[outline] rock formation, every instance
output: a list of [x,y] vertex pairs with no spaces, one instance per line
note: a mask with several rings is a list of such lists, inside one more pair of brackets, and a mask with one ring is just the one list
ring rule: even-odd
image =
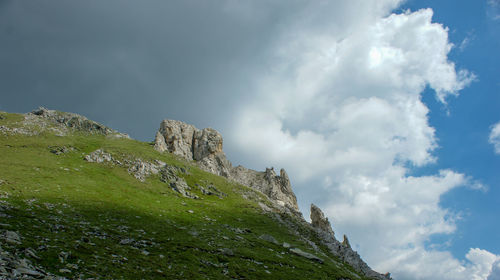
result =
[[273,168],[266,168],[266,171],[262,172],[255,171],[241,166],[237,166],[231,170],[231,174],[230,178],[241,184],[258,190],[263,193],[280,206],[289,208],[295,212],[299,211],[296,197],[291,187],[290,181],[287,174],[284,169],[279,170],[281,175],[277,176]]
[[295,195],[292,190],[289,178],[284,169],[281,169],[280,175],[276,175],[275,171],[271,168],[266,168],[266,172],[259,172],[240,166],[233,168],[223,151],[223,138],[217,131],[211,128],[207,128],[200,130],[193,126],[179,121],[171,120],[163,120],[155,138],[155,149],[161,152],[168,151],[189,160],[196,161],[199,166],[203,169],[214,174],[222,176],[242,184],[253,188],[263,193],[279,206],[285,207],[295,213],[299,213],[298,205]]
[[155,140],[155,148],[159,151],[168,151],[172,153],[188,160],[195,160],[203,170],[228,178],[232,167],[222,150],[222,146],[223,140],[221,135],[215,130],[211,128],[207,128],[200,130],[193,126],[180,121],[170,120],[164,120],[161,124]]
[[316,231],[322,243],[335,255],[345,262],[351,265],[354,269],[371,278],[381,280],[386,280],[391,279],[389,274],[384,275],[372,270],[361,258],[357,252],[352,249],[346,235],[344,235],[344,239],[342,243],[335,239],[334,232],[329,221],[319,207],[311,203],[311,225]]
[[325,233],[334,237],[334,232],[330,223],[328,219],[321,210],[320,208],[313,204],[311,204],[310,213],[311,223],[313,227],[318,229]]
[[[283,210],[306,223],[299,211],[296,197],[292,189],[289,177],[283,168],[278,176],[273,168],[268,168],[263,172],[248,169],[242,166],[233,167],[226,157],[223,151],[223,140],[221,135],[215,130],[211,128],[200,130],[193,126],[179,121],[171,120],[163,120],[155,138],[155,149],[161,152],[167,151],[190,161],[194,161],[203,169],[214,174],[219,175],[259,191],[267,196],[273,204],[273,208]],[[351,247],[345,235],[342,243],[335,239],[335,235],[330,223],[320,208],[311,204],[311,224],[307,224],[317,233],[322,243],[335,255],[361,273],[374,279],[387,280],[390,276],[380,274],[372,270]],[[324,262],[321,258],[294,248],[294,253],[319,262]],[[266,235],[263,239],[270,240]],[[272,210],[265,205],[266,209]]]
[[[110,128],[98,123],[88,119],[85,117],[77,114],[64,112],[60,112],[55,110],[49,110],[43,107],[41,107],[27,114],[25,118],[29,121],[36,123],[37,118],[47,119],[60,129],[62,129],[61,134],[64,134],[65,130],[70,129],[88,132],[89,133],[108,135],[119,137],[129,138],[129,136],[125,134],[120,133]],[[41,125],[44,125],[44,122],[37,122]]]

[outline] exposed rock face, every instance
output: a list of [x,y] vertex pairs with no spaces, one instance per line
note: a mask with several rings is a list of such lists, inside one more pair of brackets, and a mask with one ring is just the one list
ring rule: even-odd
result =
[[313,204],[311,204],[311,208],[310,213],[311,223],[313,227],[318,229],[322,231],[327,234],[332,235],[330,236],[334,237],[334,232],[330,223],[327,218],[321,210],[320,208]]
[[61,112],[40,107],[37,109],[26,115],[26,121],[36,121],[36,118],[40,118],[48,120],[62,128],[69,128],[74,130],[78,130],[96,134],[111,135],[121,137],[129,138],[128,135],[119,133],[112,129],[96,122],[90,120],[83,116],[77,114],[71,113]]
[[155,148],[159,151],[168,151],[189,160],[195,160],[201,168],[214,174],[226,177],[244,185],[251,187],[260,191],[268,196],[273,202],[282,207],[286,207],[297,213],[299,212],[297,201],[291,187],[290,181],[286,172],[282,169],[279,176],[275,174],[273,168],[267,168],[265,172],[259,172],[245,168],[241,166],[233,168],[231,163],[227,159],[223,151],[223,138],[217,131],[211,128],[207,128],[200,130],[193,126],[179,121],[171,120],[164,120],[161,124],[158,132],[155,138]]
[[279,170],[281,175],[277,176],[273,168],[266,168],[266,172],[260,172],[249,169],[239,165],[231,170],[231,178],[241,184],[251,187],[260,191],[266,195],[280,206],[285,206],[297,212],[299,211],[296,197],[291,187],[290,181],[287,174],[284,169]]
[[[292,190],[289,177],[283,168],[278,176],[273,168],[267,168],[263,173],[240,166],[233,168],[223,152],[223,138],[216,130],[209,128],[200,130],[191,125],[178,121],[164,119],[155,138],[155,148],[159,151],[168,151],[187,160],[194,160],[203,169],[214,174],[222,176],[262,192],[274,203],[273,208],[278,209],[285,209],[287,213],[292,213],[306,224],[299,211],[296,197]],[[350,246],[347,236],[342,243],[336,240],[330,223],[321,210],[312,203],[311,208],[311,217],[312,223],[308,225],[316,231],[321,241],[332,253],[351,265],[354,269],[363,274],[374,279],[387,280],[390,276],[379,274],[371,269]],[[184,186],[182,182],[177,182],[174,178],[170,178],[171,187],[189,198],[189,186]],[[304,252],[299,249],[290,249],[291,252],[318,262],[323,262],[323,259],[309,253]],[[273,210],[260,202],[262,209]],[[169,177],[167,172],[162,177]],[[262,238],[268,240],[274,241],[269,238]]]
[[162,152],[169,150],[166,144],[165,139],[162,134],[158,131],[156,134],[155,139],[155,143],[154,147],[157,151]]
[[352,249],[346,236],[344,234],[344,239],[342,243],[335,239],[334,233],[328,220],[324,215],[320,208],[311,203],[311,226],[315,229],[319,236],[322,243],[335,255],[350,265],[356,270],[362,273],[366,276],[374,279],[385,280],[390,280],[390,274],[386,274],[384,275],[372,270],[361,258],[357,252]]
[[180,121],[170,120],[163,120],[160,126],[159,133],[155,140],[155,148],[160,151],[168,151],[174,154],[182,157],[188,160],[196,160],[202,169],[220,176],[229,177],[230,171],[232,167],[222,150],[223,140],[221,135],[215,130],[211,128],[207,128],[200,130],[193,126]]

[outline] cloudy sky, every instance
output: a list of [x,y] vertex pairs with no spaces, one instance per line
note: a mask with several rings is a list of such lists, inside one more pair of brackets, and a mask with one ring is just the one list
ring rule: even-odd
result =
[[213,127],[224,135],[226,153],[233,163],[260,170],[270,166],[287,169],[305,217],[311,202],[319,205],[329,217],[338,237],[347,233],[353,246],[372,267],[381,272],[390,271],[396,279],[488,279],[500,279],[500,87],[500,0],[459,1],[401,0],[261,1],[219,0],[205,1],[54,1],[0,1],[0,111],[27,112],[39,106],[79,113],[126,133],[139,140],[151,141],[163,118],[183,120],[200,128]]

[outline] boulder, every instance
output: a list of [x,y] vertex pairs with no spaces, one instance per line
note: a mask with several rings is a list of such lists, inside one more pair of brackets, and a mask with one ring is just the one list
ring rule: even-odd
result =
[[323,259],[316,256],[310,253],[305,252],[298,248],[291,248],[290,251],[291,252],[295,254],[316,262],[323,263],[324,261]]

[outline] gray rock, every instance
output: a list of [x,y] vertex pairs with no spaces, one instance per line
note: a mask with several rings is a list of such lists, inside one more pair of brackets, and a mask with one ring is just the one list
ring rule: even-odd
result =
[[225,255],[228,256],[233,256],[235,255],[232,249],[228,248],[221,248],[223,249],[219,249],[219,253],[220,252]]
[[101,163],[106,162],[111,162],[114,160],[113,159],[112,155],[108,153],[103,151],[102,149],[95,150],[97,151],[92,152],[84,157],[85,160],[89,162]]
[[328,219],[321,210],[320,208],[313,204],[311,204],[310,213],[311,223],[313,227],[330,235],[334,238],[334,232]]
[[260,172],[249,169],[239,165],[231,170],[231,178],[237,182],[255,189],[263,193],[273,201],[278,207],[286,207],[294,212],[299,213],[299,210],[296,197],[292,190],[289,178],[285,170],[281,168],[279,177],[272,168],[266,168],[266,171]]
[[38,277],[43,276],[43,274],[35,270],[30,269],[25,267],[18,267],[20,268],[16,268],[14,274],[18,274],[31,276]]
[[258,238],[269,242],[270,242],[276,245],[280,245],[280,243],[271,235],[267,234],[263,234]]
[[346,247],[351,248],[349,241],[346,235],[344,233],[343,238],[342,245]]
[[28,121],[36,121],[36,118],[41,119],[47,120],[60,128],[66,129],[70,129],[74,130],[83,131],[94,134],[111,135],[121,135],[122,137],[129,138],[128,135],[119,133],[112,129],[96,122],[90,120],[83,116],[77,114],[71,113],[61,112],[40,107],[37,109],[26,115]]
[[155,150],[160,151],[158,152],[163,152],[168,150],[168,148],[166,144],[164,136],[158,131],[156,134],[155,138],[155,142],[154,146]]
[[311,260],[314,261],[321,263],[325,262],[324,261],[323,259],[316,256],[312,254],[305,252],[298,248],[291,248],[290,251],[291,252],[295,254]]
[[160,150],[166,150],[187,160],[195,162],[204,170],[233,180],[241,184],[251,187],[260,191],[266,195],[279,207],[286,207],[290,209],[295,213],[299,215],[297,200],[292,190],[289,178],[285,171],[282,169],[278,177],[272,168],[268,169],[264,172],[259,172],[239,166],[233,169],[231,162],[226,157],[223,151],[223,138],[217,131],[211,128],[207,128],[200,130],[193,126],[179,121],[171,120],[165,120],[160,124],[160,128],[155,138],[155,149]]
[[153,174],[157,174],[161,171],[159,170],[165,166],[166,166],[166,163],[157,160],[154,162],[150,162],[144,161],[141,159],[137,159],[133,160],[128,160],[124,163],[129,166],[128,168],[128,172],[134,176],[137,179],[142,182],[144,182],[149,175]]
[[320,242],[328,248],[330,252],[353,267],[355,271],[367,277],[379,280],[385,280],[390,279],[384,275],[374,271],[362,260],[358,253],[351,248],[347,237],[344,237],[344,242],[342,243],[336,240],[334,236],[334,233],[328,220],[320,209],[312,203],[311,206],[311,227],[317,232]]
[[20,237],[17,232],[11,231],[6,231],[4,234],[4,238],[6,242],[13,244],[21,244],[21,240]]

